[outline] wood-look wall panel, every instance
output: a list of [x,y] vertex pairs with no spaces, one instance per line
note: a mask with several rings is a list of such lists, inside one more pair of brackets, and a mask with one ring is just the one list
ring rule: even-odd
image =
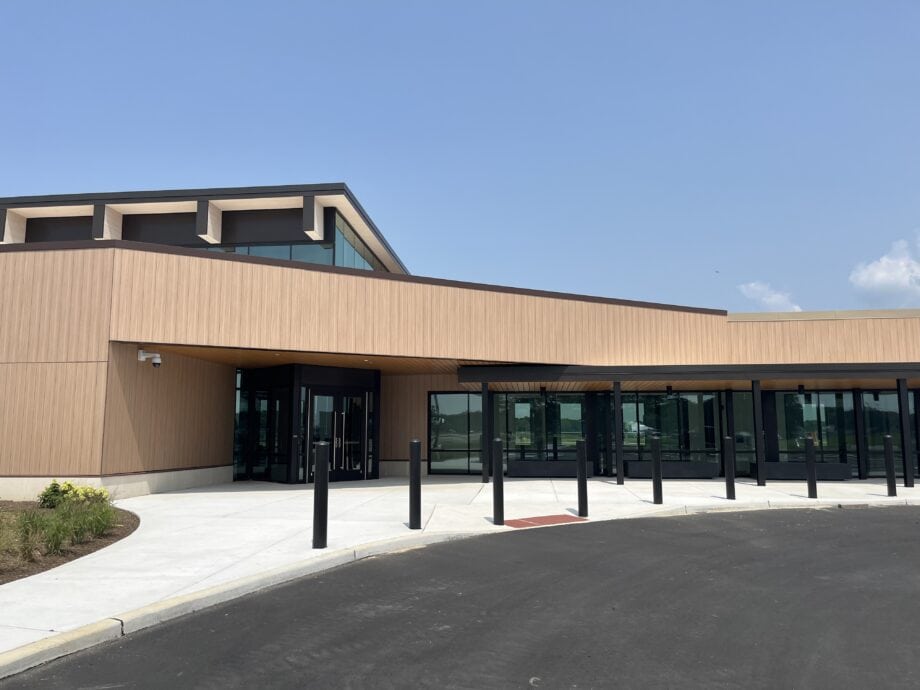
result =
[[716,314],[704,314],[400,281],[133,250],[105,249],[0,253],[0,361],[105,361],[108,336],[113,340],[198,346],[505,362],[606,365],[920,362],[920,317],[911,312],[903,318],[843,318],[735,320]]
[[111,249],[89,250],[0,253],[0,362],[75,362],[106,361],[114,254]]
[[725,362],[725,316],[682,312],[446,286],[410,283],[366,277],[119,249],[116,256],[115,289],[111,334],[112,340],[210,346],[524,362],[588,364],[648,364]]
[[730,351],[731,359],[725,363],[741,364],[784,363],[835,363],[920,362],[920,317],[899,318],[853,318],[813,320],[727,322],[727,337],[732,346]]
[[149,363],[137,362],[137,347],[130,345],[112,344],[108,371],[102,463],[102,473],[107,475],[151,471],[174,470],[226,465],[232,462],[232,454],[235,390],[235,370],[232,366],[204,361],[172,353],[164,356],[162,366],[157,370]]
[[458,384],[456,375],[395,375],[381,377],[380,459],[384,461],[393,460],[408,460],[408,443],[414,438],[419,438],[422,442],[423,459],[427,459],[428,391],[463,391],[464,387]]
[[80,363],[0,363],[0,476],[98,476],[100,468],[106,370],[105,362],[84,362]]

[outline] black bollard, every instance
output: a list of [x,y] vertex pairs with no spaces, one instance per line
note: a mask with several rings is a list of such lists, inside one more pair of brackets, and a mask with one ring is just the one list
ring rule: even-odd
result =
[[503,453],[502,442],[500,438],[495,438],[492,443],[493,490],[493,524],[498,525],[504,525],[503,475],[504,471]]
[[654,504],[663,504],[662,478],[661,455],[661,445],[659,436],[656,434],[651,437],[652,467],[653,497]]
[[409,529],[421,529],[421,441],[417,439],[412,439],[409,444],[410,464],[410,469],[409,514],[410,512],[409,525]]
[[735,500],[735,458],[734,439],[730,436],[725,436],[723,441],[724,447],[724,470],[726,489],[726,498],[729,500]]
[[892,439],[891,435],[887,434],[884,437],[884,453],[885,469],[887,482],[888,496],[893,497],[897,495],[895,470]]
[[817,488],[816,467],[814,441],[812,437],[806,437],[805,442],[805,452],[806,458],[805,462],[806,468],[806,476],[808,488],[808,497],[812,499],[817,499]]
[[588,517],[587,469],[586,445],[584,440],[576,440],[576,469],[577,483],[578,505],[578,517]]
[[322,441],[315,444],[314,485],[313,508],[313,549],[319,549],[327,547],[328,495],[329,463],[329,442]]

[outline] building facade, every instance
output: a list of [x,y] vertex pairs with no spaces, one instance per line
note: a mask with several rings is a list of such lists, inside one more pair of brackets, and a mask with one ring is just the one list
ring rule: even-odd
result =
[[583,437],[594,474],[648,477],[650,438],[660,436],[666,477],[716,477],[733,454],[737,473],[767,479],[802,478],[805,440],[815,441],[819,478],[845,480],[881,475],[885,434],[893,438],[900,474],[917,475],[920,393],[920,310],[749,314],[412,277],[345,184],[2,198],[0,206],[0,498],[31,498],[52,477],[106,485],[120,496],[246,479],[296,483],[311,481],[314,443],[329,441],[334,482],[406,474],[409,440],[420,437],[430,474],[477,474],[490,465],[487,438],[502,438],[504,467],[510,476],[574,476],[574,442]]

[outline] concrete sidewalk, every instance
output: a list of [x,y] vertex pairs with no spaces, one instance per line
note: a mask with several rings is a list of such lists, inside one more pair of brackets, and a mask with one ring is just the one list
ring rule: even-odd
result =
[[[129,613],[181,597],[193,603],[198,593],[213,592],[234,583],[235,590],[224,590],[223,599],[369,555],[467,535],[508,530],[491,524],[492,487],[472,478],[425,478],[423,485],[423,531],[408,531],[408,493],[405,479],[331,485],[328,550],[311,550],[312,487],[248,482],[119,500],[116,504],[141,516],[141,525],[133,535],[102,550],[43,573],[0,586],[0,654],[34,643],[108,619],[122,624],[120,634],[129,632]],[[601,520],[724,510],[741,510],[858,504],[886,505],[920,503],[920,488],[898,488],[899,497],[888,499],[883,479],[819,484],[819,500],[808,500],[804,482],[774,482],[759,488],[748,479],[737,483],[737,501],[726,501],[723,481],[665,481],[663,506],[653,505],[650,480],[630,480],[618,487],[613,479],[595,478],[589,481],[590,519]],[[575,479],[505,479],[505,519],[574,513],[577,507]],[[134,613],[134,630],[156,621],[156,616],[139,617]],[[210,599],[197,609],[221,599]]]

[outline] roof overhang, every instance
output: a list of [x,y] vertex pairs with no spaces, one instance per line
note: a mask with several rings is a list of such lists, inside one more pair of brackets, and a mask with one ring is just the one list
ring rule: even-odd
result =
[[920,363],[884,363],[852,364],[837,364],[690,365],[619,366],[566,366],[544,365],[470,366],[461,366],[457,372],[460,383],[514,383],[623,381],[717,381],[789,380],[882,379],[917,378],[920,374]]
[[322,227],[323,209],[333,207],[342,215],[361,239],[390,272],[408,275],[408,270],[390,246],[345,184],[334,184],[176,190],[0,198],[0,210],[4,215],[3,240],[6,244],[24,242],[24,223],[31,218],[76,217],[94,216],[99,218],[96,239],[120,239],[120,216],[137,214],[200,213],[199,236],[209,243],[220,243],[220,214],[227,211],[290,209],[303,208],[304,232],[308,238],[318,241],[332,241],[334,229]]

